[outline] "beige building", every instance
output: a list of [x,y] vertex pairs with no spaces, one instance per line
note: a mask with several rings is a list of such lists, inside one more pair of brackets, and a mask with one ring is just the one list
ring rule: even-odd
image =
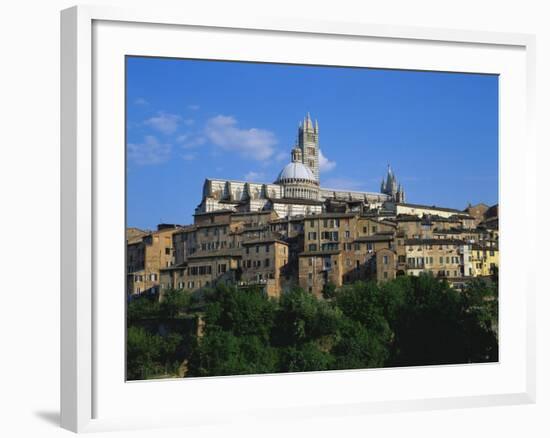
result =
[[291,283],[290,269],[288,265],[289,253],[288,243],[280,240],[270,239],[265,239],[261,240],[253,240],[242,243],[242,259],[240,265],[242,273],[239,284],[241,286],[259,286],[263,288],[265,293],[271,297],[278,297]]
[[268,296],[277,296],[296,285],[320,297],[326,284],[338,286],[360,280],[386,281],[400,275],[418,275],[425,272],[455,281],[474,275],[484,275],[498,265],[498,205],[490,207],[480,204],[461,210],[435,206],[406,203],[404,190],[390,166],[378,192],[332,189],[321,186],[319,159],[319,125],[308,116],[300,124],[296,143],[290,153],[290,162],[283,167],[274,182],[266,183],[207,178],[204,182],[201,200],[195,211],[193,224],[185,226],[161,225],[154,233],[130,227],[127,231],[128,294],[135,294],[172,288],[194,291],[223,282],[243,287],[260,284]]
[[131,295],[144,293],[157,292],[160,282],[160,269],[174,265],[173,244],[172,236],[181,228],[176,225],[160,224],[157,231],[144,234],[138,236],[134,235],[132,239],[127,241],[127,294]]
[[497,246],[485,246],[477,244],[473,244],[471,249],[473,276],[489,276],[494,274],[499,269],[499,251]]
[[418,276],[422,273],[430,273],[437,277],[450,279],[470,275],[468,271],[465,275],[463,271],[463,259],[464,251],[468,251],[469,244],[463,241],[454,239],[405,239],[404,243],[406,260],[405,269],[405,274]]

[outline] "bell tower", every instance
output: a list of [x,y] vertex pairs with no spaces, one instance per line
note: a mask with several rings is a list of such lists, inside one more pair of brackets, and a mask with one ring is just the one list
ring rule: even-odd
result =
[[319,131],[318,122],[313,123],[308,112],[308,114],[300,124],[298,134],[298,146],[302,152],[302,162],[311,169],[317,182],[319,182],[319,144],[318,137]]

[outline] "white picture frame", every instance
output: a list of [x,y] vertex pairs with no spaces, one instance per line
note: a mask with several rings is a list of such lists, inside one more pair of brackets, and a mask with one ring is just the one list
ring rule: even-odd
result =
[[[61,427],[77,432],[215,423],[237,418],[308,417],[312,415],[361,415],[373,412],[395,412],[409,410],[530,403],[535,401],[535,276],[528,265],[507,249],[519,243],[519,233],[513,231],[518,221],[535,219],[535,146],[533,128],[535,38],[530,35],[331,22],[244,16],[231,20],[211,14],[207,16],[196,15],[191,11],[139,10],[92,6],[79,6],[62,11],[61,16],[61,378]],[[404,68],[421,61],[424,69],[498,73],[503,77],[500,125],[501,133],[501,206],[502,266],[515,265],[514,272],[502,272],[501,342],[504,346],[501,361],[495,365],[461,366],[294,374],[282,376],[252,376],[186,380],[185,394],[191,394],[195,403],[168,411],[161,404],[182,392],[181,381],[125,383],[119,376],[124,364],[117,359],[125,354],[120,335],[124,330],[124,288],[115,287],[113,303],[107,307],[102,285],[124,283],[124,278],[111,282],[117,272],[109,272],[105,265],[119,266],[124,230],[116,227],[123,215],[107,222],[103,216],[109,207],[120,208],[120,185],[124,172],[124,142],[120,143],[120,104],[117,92],[125,77],[110,72],[120,72],[120,53],[179,57],[178,46],[159,43],[177,29],[200,33],[202,39],[231,31],[238,48],[266,59],[281,59],[276,42],[296,38],[334,42],[335,46],[316,54],[313,40],[311,56],[305,63],[333,57],[335,62],[350,63],[337,58],[336,46],[342,46],[350,57],[352,45],[371,44],[377,67]],[[219,48],[206,42],[195,45],[192,56],[214,59]],[[101,89],[110,89],[116,101],[107,124]],[[145,399],[162,400],[145,414],[130,403],[141,395]],[[405,48],[418,48],[418,59],[407,59]],[[534,247],[534,236],[523,236],[524,249]],[[105,144],[112,148],[113,160],[105,161]],[[254,41],[269,38],[273,45],[259,47]],[[287,46],[287,61],[301,61]],[[397,389],[382,385],[376,390],[376,382],[393,381]],[[440,383],[458,379],[453,390]],[[236,48],[226,59],[242,59]],[[292,404],[284,396],[296,388]],[[459,50],[458,56],[445,56],[446,50]],[[138,36],[147,29],[147,46]],[[373,394],[356,390],[368,384]],[[405,390],[406,382],[418,382],[416,387]],[[516,212],[518,203],[531,208]],[[132,53],[126,52],[129,39],[133,43]],[[431,49],[443,55],[429,58]],[[512,175],[520,181],[513,186],[509,180]],[[508,286],[517,291],[516,295],[506,292]],[[110,59],[119,66],[111,70]],[[384,51],[374,46],[384,43]],[[402,65],[395,59],[401,53]],[[110,260],[108,252],[119,259]]]

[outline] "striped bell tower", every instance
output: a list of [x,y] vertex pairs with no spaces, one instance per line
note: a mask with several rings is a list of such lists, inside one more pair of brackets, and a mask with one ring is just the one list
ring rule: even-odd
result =
[[302,162],[311,169],[315,177],[317,182],[319,182],[319,131],[318,122],[313,123],[309,113],[299,125],[298,138],[298,146],[302,151]]

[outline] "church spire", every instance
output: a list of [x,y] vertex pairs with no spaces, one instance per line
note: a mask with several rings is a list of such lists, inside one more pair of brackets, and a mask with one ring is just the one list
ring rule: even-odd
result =
[[387,174],[385,179],[386,180],[382,179],[381,189],[381,193],[383,193],[390,196],[393,201],[400,202],[404,202],[405,196],[404,190],[402,185],[398,181],[389,163],[387,166]]

